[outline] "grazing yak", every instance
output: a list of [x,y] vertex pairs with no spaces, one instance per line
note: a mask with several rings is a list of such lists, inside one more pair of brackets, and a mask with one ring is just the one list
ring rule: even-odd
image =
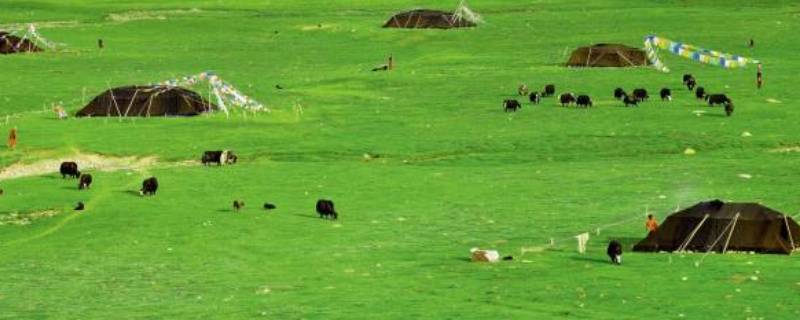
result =
[[74,209],[74,210],[79,211],[81,211],[85,209],[85,207],[84,203],[79,201]]
[[620,100],[625,96],[627,95],[623,89],[621,88],[616,88],[614,91],[614,98]]
[[638,88],[633,90],[633,98],[640,102],[645,101],[649,99],[649,96],[647,90],[642,88]]
[[725,104],[730,103],[730,99],[724,94],[713,94],[705,96],[705,100],[708,102],[709,106],[713,106],[717,104]]
[[266,210],[272,210],[277,208],[276,205],[269,203],[264,203],[263,208]]
[[662,101],[671,101],[672,99],[671,94],[671,90],[668,88],[662,88],[660,92],[660,96]]
[[222,150],[220,151],[205,151],[201,159],[202,164],[207,165],[214,163],[218,165],[229,164],[234,164],[237,162],[238,158],[232,151],[228,150]]
[[244,207],[245,204],[244,201],[236,200],[233,201],[233,206],[234,212],[237,212]]
[[588,107],[592,107],[593,104],[592,103],[591,98],[587,95],[579,95],[576,100],[576,104],[577,106]]
[[503,104],[505,112],[515,112],[519,109],[521,109],[521,105],[518,100],[512,99],[504,99]]
[[734,110],[734,106],[732,102],[733,101],[729,101],[729,102],[725,104],[725,108],[726,116],[731,116]]
[[696,80],[694,78],[690,78],[685,84],[686,84],[688,90],[690,90],[690,91],[694,89],[696,85]]
[[562,106],[565,107],[576,101],[576,96],[572,93],[564,93],[559,96],[559,99]]
[[80,190],[84,189],[89,189],[92,183],[92,175],[90,174],[82,174],[79,179],[79,183],[78,188]]
[[622,245],[617,241],[616,240],[612,240],[609,244],[607,248],[607,254],[611,260],[614,264],[620,265],[622,261],[621,259],[622,257]]
[[79,172],[77,163],[73,162],[62,162],[60,166],[60,172],[62,176],[62,179],[67,177],[68,175],[72,178],[79,178],[80,176],[80,170]]
[[706,94],[705,91],[704,87],[697,87],[697,89],[695,91],[695,95],[697,99],[704,99]]
[[622,100],[625,106],[628,107],[632,105],[633,106],[638,106],[638,100],[627,95],[624,95]]
[[316,204],[316,212],[319,214],[320,218],[331,218],[335,220],[338,219],[338,215],[334,208],[334,204],[331,200],[319,199]]
[[144,196],[145,195],[155,195],[156,192],[158,188],[158,182],[156,178],[157,177],[152,177],[145,179],[142,184],[142,188],[140,190],[140,195]]
[[683,77],[683,81],[682,81],[684,85],[687,84],[687,83],[689,80],[694,78],[693,75],[689,74],[684,74]]
[[529,96],[529,99],[531,103],[535,104],[539,104],[541,100],[542,95],[538,92],[531,92]]
[[555,93],[555,85],[553,84],[549,84],[544,87],[544,91],[543,96],[545,97],[549,97],[554,95]]

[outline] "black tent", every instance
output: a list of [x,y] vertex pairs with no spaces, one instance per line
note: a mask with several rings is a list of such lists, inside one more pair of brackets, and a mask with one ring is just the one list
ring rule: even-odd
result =
[[77,112],[76,116],[167,116],[191,116],[216,109],[217,107],[201,97],[198,93],[179,87],[151,85],[152,86],[129,86],[110,89],[97,96],[84,108]]
[[774,210],[756,203],[726,203],[718,200],[699,203],[669,216],[660,227],[634,246],[633,251],[655,252],[662,251],[697,251],[701,252],[714,251],[718,252],[731,251],[749,251],[763,253],[778,253],[789,254],[800,245],[800,227],[792,218]]
[[429,28],[446,29],[464,27],[473,27],[477,24],[459,17],[452,12],[448,12],[435,10],[422,9],[418,9],[399,13],[390,18],[383,26],[385,28]]
[[0,54],[10,54],[24,52],[39,52],[44,50],[36,46],[33,42],[28,39],[24,39],[8,33],[0,31]]
[[567,63],[567,66],[576,67],[618,67],[641,66],[646,66],[650,64],[645,52],[643,50],[619,44],[596,44],[591,46],[581,47],[573,51]]

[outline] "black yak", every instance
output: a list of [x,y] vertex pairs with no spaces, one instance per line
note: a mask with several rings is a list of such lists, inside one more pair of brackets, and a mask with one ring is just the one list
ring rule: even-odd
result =
[[609,244],[607,248],[607,254],[611,260],[614,264],[620,265],[622,261],[621,259],[622,257],[622,245],[617,241],[616,240],[612,240]]
[[79,172],[77,163],[73,162],[62,162],[60,166],[60,172],[62,176],[62,179],[67,177],[68,176],[72,177],[73,178],[79,178],[80,176],[80,170]]
[[632,105],[634,106],[638,106],[638,101],[634,98],[631,97],[627,95],[624,95],[622,100],[625,106],[628,107]]
[[515,112],[519,109],[521,109],[521,105],[518,100],[512,99],[507,99],[503,101],[503,104],[505,112]]
[[588,107],[592,107],[593,104],[592,103],[591,98],[587,95],[579,95],[576,100],[576,104],[577,106]]
[[269,203],[264,203],[263,208],[266,210],[271,210],[276,209],[276,205]]
[[691,78],[685,83],[689,91],[693,90],[696,85],[696,80],[693,78]]
[[529,96],[529,99],[531,103],[535,104],[539,104],[541,100],[542,95],[538,92],[531,92]]
[[730,99],[724,94],[713,94],[705,96],[705,100],[708,102],[709,106],[713,106],[717,104],[725,104],[730,102]]
[[616,88],[614,91],[614,98],[618,99],[618,100],[622,99],[625,95],[627,95],[623,89],[621,88]]
[[689,80],[694,78],[693,75],[689,74],[684,74],[683,77],[683,84],[687,84],[687,83]]
[[650,98],[646,89],[638,88],[640,89],[634,89],[633,92],[633,98],[640,102],[643,101],[645,101]]
[[338,215],[334,208],[334,204],[331,200],[319,199],[316,204],[316,212],[319,214],[320,218],[331,218],[335,220],[338,219]]
[[84,210],[85,207],[84,203],[79,201],[74,209],[74,210],[79,211]]
[[576,98],[574,94],[570,93],[564,93],[559,96],[559,99],[562,106],[565,107],[576,101]]
[[553,84],[549,84],[544,87],[544,91],[543,96],[546,97],[553,96],[555,93],[555,85]]
[[218,151],[205,151],[201,159],[202,164],[207,165],[214,163],[218,165],[229,164],[235,164],[238,158],[232,151],[228,150],[222,150]]
[[660,96],[662,101],[666,101],[664,100],[671,101],[672,99],[671,94],[671,90],[668,88],[662,88],[660,92]]
[[82,174],[80,177],[78,186],[79,190],[85,189],[89,189],[92,183],[92,175],[90,174]]
[[158,188],[158,182],[156,178],[155,177],[152,177],[145,179],[142,184],[142,188],[140,190],[140,195],[144,196],[145,195],[155,195],[156,192]]
[[704,99],[706,95],[704,87],[697,87],[695,91],[695,95],[697,99]]

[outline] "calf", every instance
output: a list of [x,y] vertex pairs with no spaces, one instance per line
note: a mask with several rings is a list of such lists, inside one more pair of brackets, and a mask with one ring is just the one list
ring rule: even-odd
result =
[[269,203],[264,203],[263,208],[266,210],[271,210],[276,209],[276,205]]
[[202,164],[206,165],[213,164],[221,165],[226,164],[234,164],[239,159],[232,151],[228,150],[221,150],[217,151],[205,151],[201,159]]
[[572,93],[564,93],[559,96],[559,99],[562,106],[565,107],[576,101],[576,96]]
[[334,204],[331,200],[319,199],[316,204],[316,212],[319,214],[320,218],[331,218],[335,220],[338,219],[338,215],[334,208]]
[[62,179],[67,177],[68,176],[72,178],[79,178],[80,176],[80,170],[79,172],[77,163],[73,162],[62,162],[60,166],[60,172],[62,176]]
[[709,106],[713,106],[717,104],[723,104],[730,103],[730,99],[724,94],[713,94],[705,96],[705,100],[708,102]]
[[89,189],[92,183],[92,175],[90,174],[82,174],[79,179],[79,187],[78,185],[79,190],[85,189]]
[[671,94],[671,90],[668,88],[662,88],[660,92],[660,96],[662,101],[671,101],[672,99]]
[[727,116],[731,116],[734,110],[734,106],[732,102],[733,101],[729,101],[729,102],[725,104],[725,111]]
[[555,93],[555,85],[553,84],[549,84],[544,87],[544,92],[543,96],[546,97],[553,96]]
[[539,104],[541,100],[542,95],[538,92],[531,92],[529,96],[530,102],[534,104]]
[[638,100],[627,95],[624,95],[623,100],[622,100],[625,106],[628,107],[632,105],[633,106],[638,106]]
[[706,94],[705,91],[704,87],[697,87],[695,91],[696,98],[699,99],[704,99]]
[[622,245],[617,241],[616,240],[612,240],[609,244],[607,248],[607,254],[613,263],[619,265],[621,264],[622,249]]
[[156,178],[157,177],[152,177],[145,179],[142,184],[142,188],[140,190],[140,195],[144,196],[145,195],[155,195],[156,192],[158,188],[158,182]]
[[683,84],[687,84],[687,83],[689,80],[694,78],[693,75],[689,74],[684,74],[683,77]]
[[245,204],[243,201],[235,200],[233,202],[233,206],[234,212],[239,212],[239,210],[243,208]]
[[515,112],[522,107],[518,100],[512,99],[507,99],[503,101],[503,104],[505,112]]
[[640,89],[634,89],[633,92],[633,98],[640,102],[645,101],[649,99],[649,97],[648,93],[646,89],[638,88]]
[[689,91],[693,90],[696,85],[696,80],[694,78],[690,78],[689,80],[685,82],[686,85]]
[[614,98],[620,100],[626,95],[625,91],[621,88],[616,88],[614,91]]
[[577,106],[588,107],[592,107],[592,103],[591,98],[587,95],[579,95],[576,100],[576,104]]

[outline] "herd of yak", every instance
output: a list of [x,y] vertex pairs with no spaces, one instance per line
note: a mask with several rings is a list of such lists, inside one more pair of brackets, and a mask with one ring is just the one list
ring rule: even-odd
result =
[[[724,94],[706,94],[705,88],[698,86],[695,78],[690,74],[683,74],[683,84],[691,91],[693,91],[697,99],[704,99],[710,106],[719,105],[723,105],[726,115],[730,116],[734,110],[733,102]],[[649,97],[647,90],[642,88],[634,89],[630,96],[623,88],[616,88],[613,93],[614,98],[623,102],[626,107],[637,106],[641,102],[647,101]],[[570,91],[559,95],[558,99],[563,108],[574,104],[579,107],[589,108],[593,106],[591,97],[587,95],[576,95]],[[523,84],[518,88],[518,95],[527,96],[532,104],[539,104],[542,98],[554,96],[556,90],[554,84],[547,84],[542,92],[528,92],[527,86]],[[503,107],[506,112],[515,112],[522,107],[521,103],[515,99],[507,99],[503,101]],[[671,101],[673,96],[670,88],[661,88],[660,93],[661,101]]]
[[[68,177],[79,179],[78,190],[90,189],[93,179],[91,174],[81,173],[77,163],[72,161],[61,162],[59,170],[63,180]],[[238,158],[231,150],[223,150],[221,151],[205,151],[201,159],[201,163],[206,166],[211,164],[215,164],[219,166],[235,164]],[[334,220],[338,219],[338,214],[335,210],[333,201],[325,199],[319,199],[316,204],[316,211],[321,218],[329,218]],[[142,187],[139,191],[140,196],[154,196],[159,187],[158,181],[156,177],[150,177],[142,181]],[[238,212],[244,207],[245,203],[241,200],[233,200],[233,211]],[[263,208],[267,210],[277,209],[276,205],[269,203],[264,203]],[[74,210],[84,210],[85,206],[84,202],[78,202]]]

